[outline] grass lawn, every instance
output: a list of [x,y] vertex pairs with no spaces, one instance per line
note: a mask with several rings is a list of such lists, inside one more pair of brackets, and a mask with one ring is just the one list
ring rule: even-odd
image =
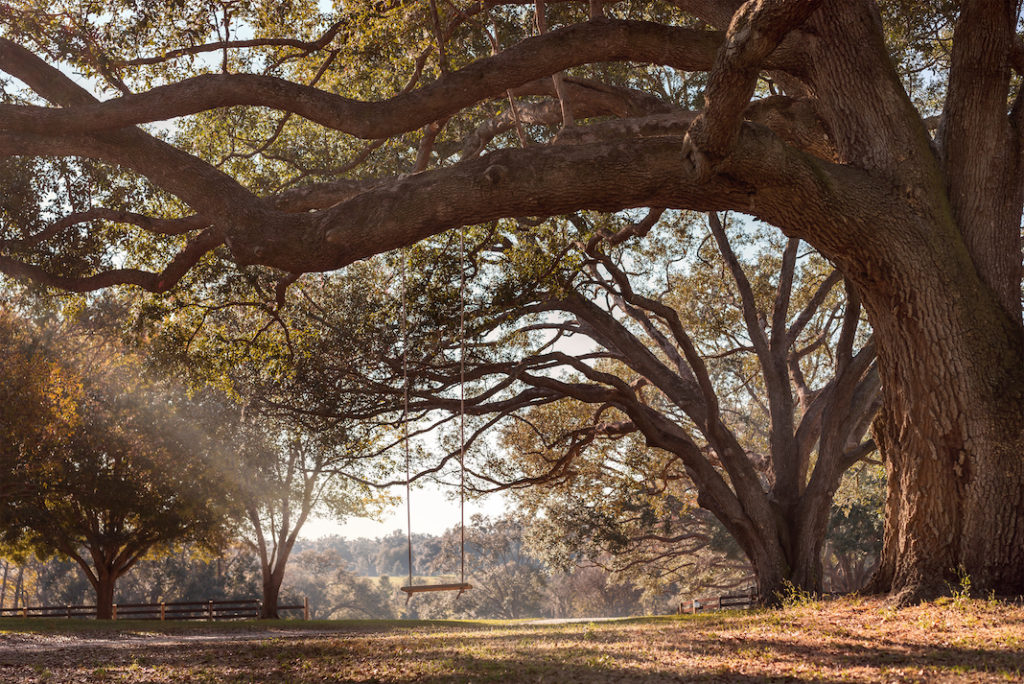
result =
[[648,681],[743,682],[790,681],[837,682],[975,682],[1024,680],[1024,607],[967,599],[949,600],[896,611],[877,599],[855,599],[794,605],[778,611],[738,612],[545,626],[503,622],[273,621],[201,624],[134,622],[109,623],[0,619],[0,681],[35,682],[316,682],[333,681],[384,682],[513,681],[517,682]]

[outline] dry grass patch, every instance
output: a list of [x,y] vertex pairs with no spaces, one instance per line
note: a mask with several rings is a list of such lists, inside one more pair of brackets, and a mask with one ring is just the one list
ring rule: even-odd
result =
[[734,682],[798,681],[819,682],[965,682],[1020,681],[1024,675],[1024,609],[1018,606],[959,599],[895,611],[879,600],[844,599],[840,601],[792,606],[782,610],[644,619],[618,622],[533,626],[516,623],[465,622],[431,623],[276,623],[252,630],[214,634],[186,629],[173,634],[133,630],[29,635],[0,632],[0,679],[7,681],[68,682],[412,682],[505,681],[528,682],[622,682],[659,681]]

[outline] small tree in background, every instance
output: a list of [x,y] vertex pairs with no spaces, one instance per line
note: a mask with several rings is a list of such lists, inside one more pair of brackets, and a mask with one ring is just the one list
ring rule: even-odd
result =
[[[343,387],[304,387],[293,380],[298,369],[336,363],[356,364],[361,351],[340,342],[337,356],[323,357],[316,355],[317,333],[294,319],[294,307],[286,308],[281,298],[272,305],[263,300],[276,284],[266,271],[253,270],[242,277],[226,275],[217,296],[229,296],[235,304],[225,307],[197,299],[150,301],[124,296],[120,301],[125,311],[130,311],[134,326],[121,326],[123,332],[158,351],[153,355],[165,372],[185,377],[194,391],[223,393],[232,404],[221,430],[223,443],[231,445],[226,461],[238,480],[237,494],[242,514],[238,533],[256,557],[260,569],[262,589],[262,618],[275,618],[289,557],[309,517],[321,516],[339,522],[350,516],[374,517],[391,499],[365,484],[390,472],[388,462],[375,453],[379,424],[367,420],[362,397],[350,397]],[[328,417],[311,407],[318,392],[330,394],[340,412]]]
[[393,619],[397,617],[399,605],[395,598],[396,590],[387,575],[375,578],[360,577],[353,573],[336,548],[315,545],[296,552],[288,574],[286,590],[307,597],[309,601],[311,617],[315,619]]
[[[59,554],[76,562],[96,592],[98,619],[111,619],[115,583],[143,557],[162,545],[187,540],[213,547],[224,541],[228,527],[228,496],[235,484],[217,465],[215,444],[202,427],[210,425],[217,406],[191,401],[165,381],[148,377],[140,370],[140,361],[100,338],[64,328],[54,339],[63,349],[58,363],[52,348],[46,352],[61,369],[60,376],[81,388],[74,396],[74,410],[46,440],[45,448],[36,448],[33,423],[21,421],[7,427],[15,432],[22,424],[28,430],[23,439],[14,438],[20,454],[15,469],[4,473],[6,480],[19,484],[0,508],[1,533],[9,540],[20,539],[40,555]],[[53,392],[63,392],[65,383],[49,388]]]
[[[523,542],[524,524],[518,516],[510,515],[494,518],[475,514],[466,530],[468,580],[474,588],[460,599],[465,604],[464,609],[473,617],[517,619],[541,614],[544,610],[545,589],[547,584],[547,573],[542,561],[530,554]],[[455,559],[454,563],[446,562],[447,567],[458,567],[459,534],[457,528],[453,528],[444,535],[444,552],[438,560]]]
[[177,544],[158,555],[153,554],[139,561],[132,571],[120,581],[116,594],[119,602],[199,601],[197,600],[248,598],[258,594],[260,585],[258,565],[247,545],[236,539],[226,547],[213,552],[196,544]]
[[256,430],[241,448],[239,465],[246,475],[241,494],[247,525],[244,534],[259,557],[262,577],[263,599],[262,618],[277,618],[277,606],[288,560],[302,528],[311,515],[319,514],[339,521],[349,516],[372,516],[382,499],[367,487],[345,477],[345,471],[365,448],[359,440],[342,428],[319,433],[304,431],[298,426],[264,417],[249,426]]

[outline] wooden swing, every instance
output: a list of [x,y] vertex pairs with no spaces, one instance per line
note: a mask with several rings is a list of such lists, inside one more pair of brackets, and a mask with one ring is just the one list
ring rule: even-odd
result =
[[[460,478],[460,581],[456,583],[426,584],[413,584],[413,558],[411,528],[411,465],[408,418],[409,413],[408,334],[407,298],[406,281],[406,259],[403,254],[401,273],[402,302],[403,374],[404,396],[403,419],[406,473],[407,533],[408,563],[409,574],[408,584],[399,589],[407,594],[406,606],[414,594],[428,592],[457,591],[456,599],[472,587],[466,580],[465,557],[465,470],[464,462],[465,440],[465,296],[466,281],[464,268],[460,275],[460,326],[459,333],[460,355],[460,443],[459,456]],[[460,264],[465,260],[464,230],[460,228]]]

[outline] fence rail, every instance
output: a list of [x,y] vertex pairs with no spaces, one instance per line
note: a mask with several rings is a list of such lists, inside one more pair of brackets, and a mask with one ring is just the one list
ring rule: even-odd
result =
[[[263,603],[258,599],[239,599],[235,600],[219,600],[113,604],[113,619],[169,620],[234,620],[259,618]],[[14,608],[0,608],[0,616],[58,618],[95,618],[97,607],[93,605],[51,605],[47,606],[25,606]],[[278,605],[277,611],[302,611],[304,619],[309,620],[309,607],[308,598],[304,598],[302,604],[292,605]]]
[[751,588],[745,591],[722,595],[717,597],[696,599],[680,602],[678,609],[679,614],[731,609],[749,609],[755,606],[759,600],[755,589]]

